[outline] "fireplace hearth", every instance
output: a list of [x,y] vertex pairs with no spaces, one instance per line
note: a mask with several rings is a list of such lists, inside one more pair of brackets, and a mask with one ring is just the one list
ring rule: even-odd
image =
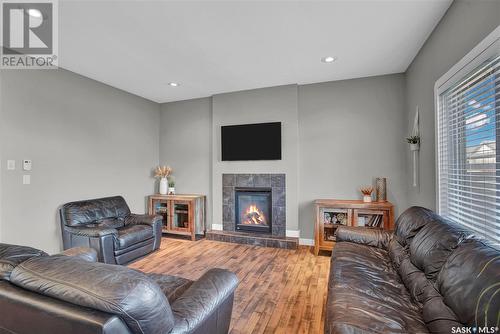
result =
[[241,188],[237,187],[235,190],[235,208],[236,214],[235,231],[265,233],[271,234],[272,230],[272,188]]

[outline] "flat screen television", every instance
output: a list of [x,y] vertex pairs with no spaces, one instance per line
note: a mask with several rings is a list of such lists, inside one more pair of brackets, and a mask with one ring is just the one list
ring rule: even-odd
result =
[[240,125],[222,126],[221,129],[222,161],[229,161],[258,160],[281,160],[281,122],[275,122],[271,123],[265,123]]

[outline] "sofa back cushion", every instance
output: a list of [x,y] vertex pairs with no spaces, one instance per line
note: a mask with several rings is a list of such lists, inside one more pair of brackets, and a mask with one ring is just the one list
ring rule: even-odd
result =
[[44,295],[78,305],[117,315],[122,318],[133,333],[167,333],[173,328],[174,318],[168,301],[157,284],[140,272],[121,266],[98,263],[93,263],[80,259],[59,255],[33,258],[18,265],[11,273],[11,282],[20,287]]
[[433,219],[435,215],[431,210],[422,207],[414,206],[404,211],[398,218],[396,222],[395,233],[396,238],[403,247],[409,245],[412,239],[419,231],[423,226]]
[[11,272],[21,263],[33,257],[48,256],[48,254],[40,250],[31,247],[15,245],[6,244],[0,243],[0,280],[10,280]]
[[72,226],[85,225],[112,218],[120,218],[122,219],[130,213],[130,210],[124,198],[120,196],[116,196],[114,197],[109,197],[105,198],[72,202],[64,204],[61,209],[61,218],[65,225]]
[[500,251],[479,240],[467,240],[458,247],[445,262],[436,282],[437,287],[443,297],[444,303],[451,308],[458,318],[460,322],[469,326],[494,327],[498,325],[498,319],[500,308]]
[[418,268],[423,271],[428,279],[435,281],[443,265],[452,252],[462,241],[471,236],[471,233],[437,215],[433,215],[433,220],[425,224],[413,238],[409,246],[410,256],[411,262]]

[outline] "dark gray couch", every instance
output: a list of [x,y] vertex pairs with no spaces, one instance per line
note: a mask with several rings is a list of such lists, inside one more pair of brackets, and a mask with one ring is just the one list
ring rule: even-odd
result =
[[498,325],[500,310],[500,251],[483,240],[476,239],[471,232],[424,208],[412,206],[397,219],[395,233],[363,228],[340,227],[337,232],[337,242],[332,254],[328,293],[325,332],[330,334],[367,333],[459,333],[460,328],[466,328],[473,333],[476,326],[476,333],[496,333],[495,329]]
[[162,216],[132,214],[125,200],[120,196],[65,203],[60,210],[61,229],[64,249],[83,246],[92,248],[97,251],[99,261],[110,264],[125,264],[152,252],[160,247],[162,231]]
[[147,274],[121,266],[98,263],[96,250],[88,248],[71,249],[60,254],[51,256],[41,251],[28,247],[0,244],[0,333],[37,334],[69,333],[76,334],[122,334],[191,333],[218,334],[227,333],[230,325],[234,293],[239,281],[233,273],[220,269],[210,269],[196,281],[173,276],[157,274]]

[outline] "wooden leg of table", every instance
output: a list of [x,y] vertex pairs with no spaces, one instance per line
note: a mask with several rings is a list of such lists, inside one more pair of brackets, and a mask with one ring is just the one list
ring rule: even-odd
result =
[[191,236],[191,240],[194,241],[196,241],[196,235],[194,231]]

